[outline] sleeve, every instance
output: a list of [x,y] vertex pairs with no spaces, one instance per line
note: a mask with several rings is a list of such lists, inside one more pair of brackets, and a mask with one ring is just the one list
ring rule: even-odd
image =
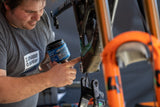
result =
[[45,23],[46,23],[48,28],[48,33],[50,34],[47,35],[48,37],[47,36],[48,40],[48,44],[54,41],[55,41],[55,33],[54,33],[52,28],[50,19],[46,11],[44,9],[43,19],[44,17]]
[[7,50],[5,46],[4,38],[2,38],[2,34],[0,32],[0,69],[2,69],[6,70],[7,60]]

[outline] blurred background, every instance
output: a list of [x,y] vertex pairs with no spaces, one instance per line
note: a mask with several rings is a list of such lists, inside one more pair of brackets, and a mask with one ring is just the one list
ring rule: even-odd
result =
[[[144,61],[132,64],[125,68],[121,69],[122,82],[126,107],[135,107],[135,104],[142,102],[155,100],[155,95],[153,87],[153,77],[152,68],[150,64],[150,63]],[[143,25],[142,22],[143,21],[140,15],[139,9],[137,4],[137,0],[119,0],[119,1],[115,18],[113,25],[113,32],[114,36],[116,36],[124,32],[133,30],[144,31]],[[58,104],[67,104],[78,103],[80,99],[81,92],[80,81],[84,74],[80,72],[80,67],[78,63],[75,67],[77,70],[77,77],[75,80],[73,85],[60,88],[54,88],[54,87],[43,91],[40,95],[38,106],[50,105],[51,106]],[[53,25],[53,19],[50,17],[53,28],[54,33],[55,32],[56,36],[56,40],[58,39],[62,39],[62,37],[67,44],[71,54],[70,60],[79,56],[80,56],[80,42],[77,28],[74,14],[72,6],[60,15],[58,17],[59,25],[59,29],[56,29]],[[89,75],[89,79],[92,80],[97,79],[99,82],[99,86],[100,90],[104,93],[105,97],[106,102],[107,101],[106,96],[104,81],[103,72],[103,67],[101,66],[99,72],[91,73]],[[47,0],[46,10],[49,16],[50,16],[50,12],[55,10],[58,7],[63,4],[64,0]],[[158,1],[159,8],[160,6],[160,0],[156,0]]]

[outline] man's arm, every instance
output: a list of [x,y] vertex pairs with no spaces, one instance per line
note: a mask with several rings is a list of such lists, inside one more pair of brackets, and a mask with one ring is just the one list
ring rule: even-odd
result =
[[51,86],[49,82],[49,79],[47,77],[48,74],[47,73],[43,73],[35,75],[24,77],[8,77],[3,75],[4,71],[2,70],[0,70],[0,75],[2,75],[1,77],[0,78],[0,103],[8,103],[17,102],[27,98],[41,91],[50,86]]
[[8,103],[17,102],[27,98],[47,88],[52,87],[61,87],[63,86],[72,84],[73,80],[76,78],[76,70],[73,68],[72,67],[81,60],[79,59],[81,58],[77,58],[63,64],[58,64],[54,65],[51,69],[46,72],[41,73],[29,76],[23,77],[10,77],[6,76],[5,70],[0,70],[0,103]]

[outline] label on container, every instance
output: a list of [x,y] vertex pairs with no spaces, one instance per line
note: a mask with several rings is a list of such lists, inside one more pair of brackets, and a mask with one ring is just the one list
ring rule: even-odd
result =
[[48,50],[48,53],[52,62],[54,61],[59,62],[61,62],[69,58],[70,57],[70,53],[65,43],[64,44],[59,47],[58,47],[54,49]]

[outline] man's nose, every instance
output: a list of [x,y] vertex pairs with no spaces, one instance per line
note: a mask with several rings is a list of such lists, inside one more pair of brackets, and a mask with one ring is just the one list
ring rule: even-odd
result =
[[32,17],[33,20],[38,21],[39,21],[41,17],[43,14],[43,12],[38,12],[34,13],[34,15]]

